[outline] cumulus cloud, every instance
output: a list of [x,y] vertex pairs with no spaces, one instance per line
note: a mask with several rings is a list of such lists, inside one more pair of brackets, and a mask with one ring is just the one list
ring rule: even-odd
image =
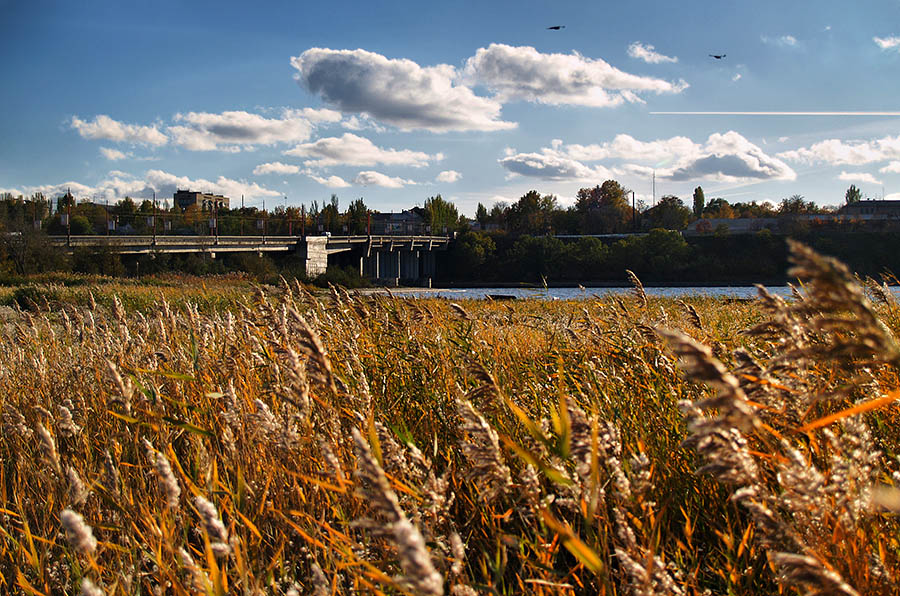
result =
[[99,151],[103,157],[110,161],[114,161],[126,159],[132,155],[129,151],[127,154],[121,151],[111,148],[101,147]]
[[697,153],[700,149],[700,145],[686,137],[678,136],[660,140],[646,142],[638,140],[626,134],[619,134],[611,142],[587,145],[572,144],[565,147],[566,154],[581,161],[596,161],[613,158],[634,161],[666,162],[682,156]]
[[109,141],[158,146],[165,145],[168,141],[168,137],[155,126],[146,126],[126,124],[115,120],[106,115],[99,115],[89,122],[73,116],[70,124],[83,138],[109,140]]
[[499,101],[521,100],[554,105],[577,105],[593,107],[604,107],[618,105],[624,102],[643,102],[637,94],[641,92],[664,93],[678,93],[689,86],[683,81],[673,83],[660,79],[629,74],[614,67],[600,59],[591,59],[578,54],[544,54],[529,46],[516,47],[503,44],[492,44],[487,48],[481,48],[466,62],[465,73],[470,80],[483,84],[494,92]]
[[449,183],[454,183],[462,178],[462,174],[454,170],[446,170],[439,173],[436,177],[436,182]]
[[432,161],[440,161],[444,157],[440,153],[432,155],[422,152],[407,150],[384,149],[377,146],[368,139],[351,133],[346,133],[340,137],[322,138],[310,143],[302,144],[284,152],[287,155],[309,159],[303,163],[310,167],[328,167],[342,165],[360,166],[389,165],[400,165],[416,167],[426,166]]
[[138,199],[150,199],[155,191],[158,199],[170,198],[178,188],[217,193],[235,199],[243,195],[249,198],[273,196],[280,196],[279,192],[273,191],[254,183],[231,179],[221,176],[214,181],[203,179],[193,179],[159,170],[148,170],[142,178],[118,171],[110,171],[106,178],[94,185],[88,185],[75,181],[70,181],[57,184],[48,184],[24,187],[17,194],[30,194],[41,192],[52,197],[63,195],[69,188],[78,200],[88,199],[99,201],[107,200],[113,202],[128,196]]
[[[782,161],[766,154],[758,147],[734,131],[712,134],[703,145],[684,136],[645,142],[624,134],[617,135],[612,142],[590,145],[567,145],[556,139],[550,148],[544,148],[538,153],[518,153],[511,151],[500,161],[500,165],[512,173],[554,180],[574,179],[593,180],[609,178],[611,171],[604,165],[589,166],[585,163],[617,159],[626,162],[614,167],[612,173],[624,173],[643,176],[655,171],[658,177],[679,181],[707,179],[726,181],[757,180],[794,180],[796,173]],[[645,162],[654,165],[649,165],[633,162]]]
[[411,180],[407,180],[397,177],[390,177],[384,174],[374,171],[363,171],[358,174],[354,180],[354,184],[365,186],[377,186],[389,188],[401,188],[407,185],[412,185],[417,184]]
[[886,166],[882,167],[879,171],[882,173],[900,173],[900,161],[893,161]]
[[279,162],[269,162],[256,166],[253,171],[253,175],[280,174],[296,174],[300,173],[300,169],[297,165],[286,164]]
[[335,175],[328,176],[327,178],[318,176],[308,172],[308,177],[320,184],[332,188],[344,188],[352,186],[342,178]]
[[896,36],[892,36],[883,38],[877,37],[873,37],[873,41],[883,50],[893,50],[900,51],[900,37]]
[[304,108],[298,111],[301,115],[312,123],[316,124],[323,123],[336,123],[340,122],[342,118],[342,114],[338,111],[322,108],[317,109],[313,108]]
[[221,194],[233,199],[242,195],[249,198],[260,197],[281,196],[280,192],[271,190],[257,184],[227,178],[221,175],[214,181],[203,179],[194,179],[184,176],[179,176],[159,170],[149,170],[144,177],[147,183],[160,194],[172,196],[177,188],[183,189],[187,188],[199,191]]
[[846,172],[842,171],[838,177],[840,181],[859,182],[873,184],[877,185],[881,184],[881,181],[877,180],[872,174],[859,172]]
[[[176,114],[174,121],[184,123],[168,127],[167,131],[172,135],[175,143],[193,151],[205,151],[222,150],[239,151],[242,147],[306,141],[310,136],[314,126],[302,110],[286,110],[282,112],[281,118],[270,118],[244,111],[228,111],[220,113],[192,112],[185,114]],[[315,117],[331,118],[331,115],[320,115]]]
[[785,35],[774,37],[763,35],[761,37],[761,41],[766,44],[784,47],[795,47],[798,45],[798,41],[793,35]]
[[512,174],[555,181],[572,180],[593,180],[610,178],[610,172],[604,167],[590,167],[579,161],[571,158],[552,148],[543,148],[540,153],[512,153],[499,160],[500,165]]
[[789,166],[779,159],[768,155],[760,148],[735,131],[730,131],[723,134],[715,133],[711,135],[698,154],[684,158],[672,168],[662,173],[664,177],[677,181],[685,181],[697,179],[710,179],[724,181],[757,180],[796,180],[796,174]]
[[808,164],[819,163],[826,163],[832,165],[859,165],[892,159],[900,159],[900,136],[894,137],[889,137],[867,141],[845,141],[837,139],[828,139],[814,144],[807,148],[803,148],[782,152],[777,155],[781,158]]
[[312,48],[291,59],[291,63],[297,71],[296,78],[302,86],[342,112],[366,115],[405,130],[422,129],[437,132],[479,130],[488,131],[515,128],[515,123],[500,120],[501,103],[494,99],[477,96],[470,88],[456,82],[457,72],[453,66],[445,65],[423,67],[408,59],[390,59],[379,54],[363,50],[335,50],[323,48]]
[[633,58],[639,59],[651,64],[668,63],[677,63],[679,58],[666,56],[655,51],[655,46],[648,44],[642,44],[640,40],[629,45],[628,50],[628,55]]

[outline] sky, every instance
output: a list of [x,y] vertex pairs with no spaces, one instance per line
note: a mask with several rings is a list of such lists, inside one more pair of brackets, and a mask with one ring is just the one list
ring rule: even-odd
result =
[[252,207],[323,203],[336,193],[342,209],[358,197],[380,212],[408,209],[439,193],[470,216],[478,204],[511,203],[531,189],[557,196],[561,206],[573,205],[577,190],[614,178],[648,205],[661,196],[674,194],[690,204],[694,187],[702,185],[707,199],[777,202],[796,193],[821,205],[839,205],[852,183],[868,198],[900,198],[900,0],[792,0],[641,2],[504,0],[440,2],[245,2],[0,0],[0,192],[62,194],[68,187],[80,199],[169,198],[177,187],[222,194]]

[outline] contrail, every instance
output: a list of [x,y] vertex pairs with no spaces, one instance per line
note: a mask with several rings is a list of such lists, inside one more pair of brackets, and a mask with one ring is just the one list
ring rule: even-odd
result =
[[900,116],[900,111],[863,112],[855,111],[832,111],[828,112],[824,111],[811,112],[793,111],[677,111],[658,111],[649,113],[652,115],[719,115],[742,116]]

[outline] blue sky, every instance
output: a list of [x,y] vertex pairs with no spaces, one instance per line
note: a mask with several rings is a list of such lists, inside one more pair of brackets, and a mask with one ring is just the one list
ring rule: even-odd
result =
[[306,204],[339,195],[343,207],[360,196],[375,210],[400,210],[440,193],[471,216],[478,202],[513,201],[530,189],[557,195],[562,205],[572,204],[577,189],[615,178],[649,204],[654,171],[657,197],[672,193],[688,201],[694,187],[702,185],[708,197],[776,202],[796,193],[823,205],[841,203],[846,187],[855,183],[867,197],[900,198],[900,115],[688,115],[657,112],[900,112],[900,0],[830,1],[617,2],[321,2],[57,2],[0,0],[0,74],[6,85],[0,104],[0,191],[57,193],[69,186],[79,198],[170,197],[176,187],[219,192],[251,205]]

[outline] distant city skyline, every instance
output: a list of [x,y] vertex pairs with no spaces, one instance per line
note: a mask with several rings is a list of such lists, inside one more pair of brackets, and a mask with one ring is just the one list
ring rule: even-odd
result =
[[577,189],[615,178],[649,205],[654,174],[657,198],[673,193],[689,204],[693,187],[703,186],[707,199],[774,202],[798,193],[820,205],[839,205],[851,183],[870,198],[900,198],[900,1],[876,0],[858,5],[829,1],[729,3],[629,3],[545,2],[367,3],[341,0],[319,4],[160,1],[140,6],[102,0],[88,3],[0,1],[0,72],[7,83],[0,112],[0,193],[61,195],[69,188],[79,199],[170,198],[177,188],[222,194],[249,206],[322,203],[337,193],[342,209],[361,196],[370,208],[387,211],[410,208],[439,193],[471,217],[478,203],[513,202],[530,189],[557,196],[564,207],[573,203]]

